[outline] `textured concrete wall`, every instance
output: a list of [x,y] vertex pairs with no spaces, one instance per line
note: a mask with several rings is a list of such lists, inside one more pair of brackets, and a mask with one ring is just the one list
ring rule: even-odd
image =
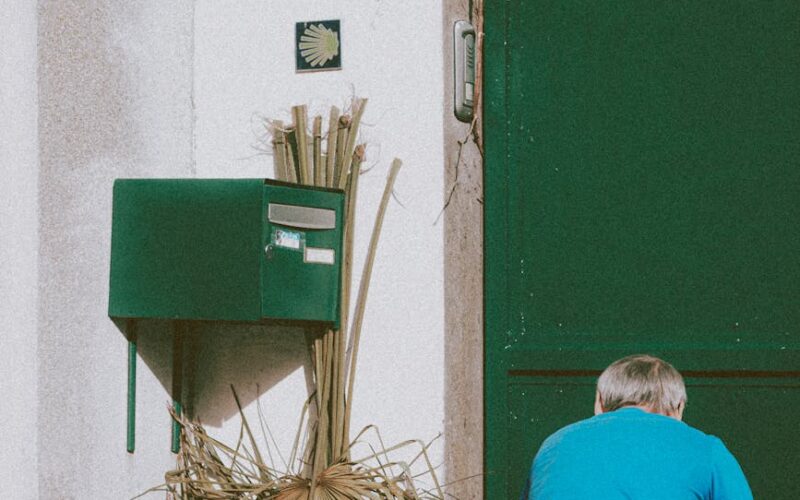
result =
[[[445,198],[448,203],[444,216],[445,238],[445,317],[446,401],[445,446],[448,482],[457,481],[449,492],[461,500],[483,498],[483,478],[474,476],[483,473],[483,250],[482,158],[469,124],[458,121],[453,112],[453,25],[458,20],[472,20],[473,25],[477,25],[476,12],[471,16],[469,9],[472,3],[465,0],[446,0],[444,4],[444,91],[446,107],[444,126],[445,164],[446,171]],[[480,131],[481,123],[475,123],[475,130]]]
[[0,372],[0,454],[0,497],[24,500],[37,498],[37,403],[37,341],[37,256],[38,239],[37,216],[37,183],[38,177],[36,60],[37,32],[35,3],[20,1],[0,1],[0,179],[0,306],[0,357],[3,361]]
[[[164,409],[168,396],[155,370],[140,369],[137,455],[125,454],[126,342],[107,316],[108,275],[112,181],[118,177],[189,176],[192,172],[192,116],[191,93],[193,1],[166,1],[39,1],[39,138],[41,169],[39,176],[39,391],[39,492],[41,498],[74,499],[127,498],[159,483],[174,460],[169,451],[169,417]],[[150,336],[141,346],[142,352],[163,352],[170,345],[164,336]]]

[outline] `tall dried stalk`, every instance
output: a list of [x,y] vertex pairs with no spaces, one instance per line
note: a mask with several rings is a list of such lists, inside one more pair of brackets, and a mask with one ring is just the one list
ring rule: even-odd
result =
[[350,133],[350,129],[351,119],[349,115],[342,115],[339,119],[336,142],[336,156],[334,166],[334,180],[330,185],[341,189],[342,181],[343,177],[346,184],[346,177],[347,173],[344,169],[344,160],[346,144]]
[[325,166],[322,161],[322,116],[316,116],[313,121],[313,163],[314,185],[320,187],[325,186],[325,177],[326,171]]
[[342,166],[342,175],[339,179],[339,183],[338,187],[342,190],[345,186],[346,181],[345,176],[350,168],[356,144],[357,132],[360,122],[362,116],[366,107],[367,99],[355,99],[353,105],[353,117],[343,154],[343,158],[345,162]]
[[286,141],[285,144],[286,148],[285,157],[286,164],[285,169],[287,175],[286,178],[288,182],[295,183],[299,183],[300,181],[295,159],[297,153],[295,135],[295,130],[292,128],[288,128],[285,134]]
[[326,182],[325,186],[332,186],[334,177],[334,167],[336,159],[338,129],[338,125],[340,110],[336,107],[332,105],[328,124],[327,141],[326,174],[325,178]]
[[283,123],[280,121],[276,121],[271,124],[270,131],[273,138],[272,142],[274,151],[273,158],[274,162],[275,178],[281,181],[288,181],[288,175],[286,169],[286,139],[283,127]]
[[296,150],[296,163],[298,171],[299,184],[310,184],[312,178],[310,174],[310,169],[308,155],[308,141],[306,133],[306,128],[307,118],[305,105],[301,105],[292,107],[293,121],[293,125],[295,130]]
[[[349,399],[344,421],[344,430],[347,434],[349,427],[352,404],[355,373],[361,330],[365,309],[368,290],[379,239],[387,206],[390,199],[396,177],[402,164],[401,160],[395,159],[392,163],[383,194],[376,217],[359,288],[359,292],[356,302],[354,316],[350,334],[352,339],[352,352],[350,361],[346,394],[348,395]],[[346,433],[345,442],[349,441]]]

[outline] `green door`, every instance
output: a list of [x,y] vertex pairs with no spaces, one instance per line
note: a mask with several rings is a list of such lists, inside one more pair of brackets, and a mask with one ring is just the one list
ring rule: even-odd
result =
[[627,354],[646,352],[664,357],[686,375],[689,397],[686,422],[722,438],[740,461],[757,499],[800,499],[800,158],[800,3],[796,0],[760,1],[486,0],[485,123],[486,471],[486,499],[518,498],[532,458],[542,440],[559,427],[591,415],[596,375],[610,362]]

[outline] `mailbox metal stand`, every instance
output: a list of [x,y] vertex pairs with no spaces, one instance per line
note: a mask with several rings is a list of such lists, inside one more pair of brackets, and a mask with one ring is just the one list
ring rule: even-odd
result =
[[126,332],[128,339],[128,374],[127,397],[127,432],[126,445],[128,453],[133,453],[135,449],[135,413],[136,391],[136,372],[137,350],[135,324],[135,320],[129,318],[126,322]]
[[[183,384],[183,358],[184,336],[184,325],[177,322],[173,323],[173,343],[172,380],[172,388],[173,410],[176,416],[180,418],[183,408],[182,398]],[[180,446],[180,432],[181,428],[179,422],[173,418],[172,425],[172,439],[171,452],[178,453]]]

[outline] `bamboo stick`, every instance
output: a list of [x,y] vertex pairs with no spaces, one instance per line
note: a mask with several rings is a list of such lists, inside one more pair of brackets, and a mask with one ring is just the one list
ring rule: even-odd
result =
[[286,141],[285,134],[283,130],[283,123],[280,121],[275,121],[271,127],[273,149],[274,171],[274,179],[281,181],[285,181],[288,179],[286,169],[286,149],[285,145]]
[[[293,471],[298,475],[302,475],[302,470],[297,468],[293,469],[297,457],[297,453],[303,429],[308,429],[304,426],[307,416],[310,421],[309,410],[312,399],[310,396],[306,401],[301,412],[297,430],[289,458],[288,463],[289,464],[288,468]],[[304,464],[302,469],[307,469],[308,459],[307,451],[312,447],[306,446],[304,449],[304,454],[300,461]]]
[[331,107],[327,136],[327,146],[326,151],[327,155],[325,165],[326,163],[326,175],[325,173],[326,186],[331,187],[333,186],[334,176],[334,167],[336,159],[336,152],[338,132],[338,123],[340,112],[338,108],[334,106]]
[[344,149],[345,151],[351,120],[350,115],[342,115],[339,119],[337,131],[336,148],[336,154],[334,166],[334,181],[331,186],[332,187],[339,188],[343,177],[345,182],[347,181],[347,172],[343,170],[344,160]]
[[340,297],[340,315],[339,348],[341,365],[339,369],[337,382],[341,391],[339,406],[339,414],[340,422],[337,428],[337,442],[341,451],[336,456],[342,456],[349,443],[349,431],[345,425],[348,409],[348,395],[345,390],[347,363],[347,352],[346,341],[348,334],[349,311],[352,275],[353,245],[355,230],[355,212],[358,182],[360,175],[360,166],[364,156],[364,146],[356,149],[357,158],[353,163],[354,167],[347,177],[347,187],[345,191],[345,217],[343,241],[342,272],[342,281]]
[[327,187],[328,185],[327,167],[327,161],[328,155],[325,153],[321,153],[320,158],[321,166],[323,170],[322,177],[322,182],[321,187]]
[[317,389],[315,392],[315,398],[317,414],[318,419],[321,412],[321,401],[322,395],[319,389],[321,381],[322,354],[321,349],[321,339],[317,337],[313,342],[314,366],[314,371]]
[[333,360],[331,376],[332,386],[331,409],[331,424],[332,434],[331,445],[332,449],[331,456],[332,460],[338,460],[341,454],[341,440],[342,436],[341,429],[341,422],[340,418],[342,414],[340,411],[341,403],[341,395],[343,391],[342,385],[339,374],[341,370],[344,360],[339,340],[341,336],[340,330],[331,330],[332,340]]
[[286,165],[287,182],[294,183],[298,183],[298,173],[295,160],[296,154],[296,144],[294,138],[294,129],[290,129],[285,133],[286,143],[285,141],[286,149],[285,157]]
[[333,344],[333,333],[329,330],[325,332],[324,342],[327,358],[327,362],[325,368],[326,372],[325,376],[326,380],[326,385],[324,391],[325,413],[325,422],[326,428],[325,437],[324,462],[325,468],[331,465],[333,457],[333,451],[332,447],[333,439],[332,417],[331,413],[332,405],[332,398],[334,386],[333,376],[333,367],[335,363]]
[[314,460],[312,464],[312,478],[318,477],[321,471],[325,469],[324,456],[325,448],[324,444],[326,435],[326,421],[324,400],[326,383],[324,370],[325,360],[324,361],[325,354],[322,346],[324,342],[321,338],[314,342],[317,349],[317,358],[323,360],[317,366],[317,373],[316,377],[317,381],[318,406],[317,427],[315,438],[315,445]]
[[[352,161],[360,123],[367,101],[366,97],[361,99],[356,99],[353,105],[354,109],[352,123],[351,122],[343,158],[345,162],[342,167],[342,172],[348,172],[350,168]],[[344,180],[340,178],[339,188],[343,189],[345,186]]]
[[295,137],[297,148],[296,164],[299,172],[298,178],[300,184],[306,185],[312,182],[309,168],[308,147],[308,139],[306,133],[307,114],[305,105],[292,106],[293,122],[295,129]]
[[[316,476],[313,471],[313,458],[315,451],[315,446],[316,442],[314,437],[309,437],[308,443],[313,443],[305,448],[303,461],[304,465],[303,472],[305,474],[309,474],[310,478],[310,492],[308,499],[313,498],[313,493],[316,487]],[[312,427],[310,435],[313,436],[316,429],[316,423],[312,424],[309,425]]]
[[345,431],[349,433],[349,428],[353,397],[353,390],[359,343],[369,284],[378,243],[386,210],[393,188],[396,177],[402,164],[400,160],[395,157],[390,169],[383,194],[376,217],[363,270],[351,328],[352,350],[349,367],[346,393],[348,400],[348,404],[346,408],[344,427]]
[[346,188],[344,239],[343,249],[344,251],[342,277],[342,288],[341,301],[342,307],[340,321],[340,325],[344,326],[349,323],[349,308],[351,292],[353,251],[353,246],[355,231],[355,210],[356,204],[358,183],[360,175],[360,165],[363,160],[364,150],[363,145],[354,154],[359,156],[353,163],[353,168],[348,176],[348,180]]
[[308,460],[312,492],[316,484],[316,478],[319,473],[318,466],[320,459],[321,440],[322,432],[321,426],[323,409],[322,402],[322,388],[324,383],[322,375],[323,370],[322,349],[322,339],[317,335],[312,342],[313,372],[315,383],[315,389],[314,398],[316,410],[316,418],[315,427],[309,435],[306,448],[306,460]]
[[302,464],[299,475],[307,479],[312,476],[312,461],[316,443],[315,439],[316,423],[312,418],[311,414],[309,412],[308,423],[308,434],[305,436],[307,445],[305,447],[303,451]]
[[314,458],[311,468],[312,472],[311,488],[312,492],[316,487],[317,480],[323,471],[331,465],[331,430],[329,414],[331,386],[331,370],[333,362],[332,337],[327,330],[325,335],[316,339],[314,344],[317,351],[316,359],[322,361],[317,366],[318,370],[316,378],[320,404],[317,421],[317,425],[315,437]]
[[347,405],[345,389],[346,357],[346,331],[341,329],[336,332],[336,347],[338,364],[335,376],[336,376],[337,395],[335,413],[336,423],[334,439],[335,458],[338,460],[343,458],[343,454],[349,443],[347,440],[348,433],[344,428],[345,417]]
[[[330,421],[329,414],[329,405],[331,389],[331,379],[330,374],[332,362],[332,352],[330,338],[326,333],[322,339],[321,343],[323,350],[323,384],[322,388],[323,392],[323,412],[325,420],[325,441],[328,442],[328,426]],[[327,446],[323,450],[327,455]]]
[[322,153],[321,149],[322,141],[322,116],[316,116],[313,121],[313,162],[314,186],[325,186],[325,182],[324,178],[326,170],[325,171],[326,166],[322,163]]
[[349,442],[347,438],[349,433],[344,427],[345,418],[347,403],[347,396],[345,391],[346,357],[347,345],[346,347],[347,337],[346,330],[340,330],[338,333],[338,347],[340,364],[337,376],[338,377],[337,384],[339,388],[339,398],[337,416],[339,423],[337,429],[339,434],[337,439],[339,452],[337,456],[342,457],[345,449],[349,446]]

